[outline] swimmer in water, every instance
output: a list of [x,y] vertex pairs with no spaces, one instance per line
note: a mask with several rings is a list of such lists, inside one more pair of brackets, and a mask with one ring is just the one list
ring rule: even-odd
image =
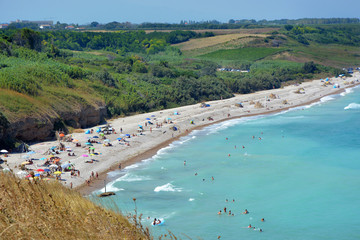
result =
[[261,220],[263,223],[265,221],[263,217]]
[[249,213],[247,209],[244,209],[246,210],[242,213],[244,214],[248,214]]
[[252,224],[249,224],[248,228],[255,228],[250,225]]
[[216,214],[221,215],[222,213],[222,211],[221,210]]

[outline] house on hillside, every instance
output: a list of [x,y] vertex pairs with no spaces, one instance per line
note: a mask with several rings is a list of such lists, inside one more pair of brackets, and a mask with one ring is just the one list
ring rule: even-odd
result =
[[72,30],[76,28],[72,25],[68,25],[70,26],[66,26],[65,29]]
[[41,26],[38,28],[43,29],[51,29],[51,25],[47,24],[43,25],[39,25]]
[[0,29],[3,29],[8,27],[8,24],[0,24]]

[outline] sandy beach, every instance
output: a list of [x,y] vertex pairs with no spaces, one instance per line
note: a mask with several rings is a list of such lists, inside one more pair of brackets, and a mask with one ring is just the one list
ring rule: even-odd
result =
[[[101,125],[86,129],[81,133],[73,133],[71,137],[79,141],[73,142],[62,142],[69,151],[62,151],[55,155],[61,159],[61,164],[70,162],[80,172],[80,176],[71,176],[70,172],[62,172],[60,181],[66,186],[71,186],[82,194],[88,194],[95,190],[103,187],[108,172],[114,170],[125,167],[134,163],[151,157],[161,148],[165,147],[172,142],[196,129],[230,119],[265,114],[269,114],[315,102],[328,95],[337,94],[348,88],[359,84],[360,73],[356,72],[349,78],[330,78],[328,84],[323,80],[315,80],[278,89],[262,91],[250,94],[238,95],[229,99],[207,102],[208,107],[202,107],[198,104],[113,119],[106,122],[113,128],[113,133],[104,136],[112,146],[105,146],[104,141],[101,137],[92,139],[99,142],[91,144],[95,151],[89,150],[89,146],[85,144],[91,136],[100,136],[95,130],[106,125]],[[29,172],[40,168],[46,168],[42,165],[46,162],[40,158],[49,158],[48,149],[59,145],[59,141],[48,141],[30,145],[30,150],[36,152],[30,155],[34,160],[32,165],[25,165]],[[20,170],[20,165],[25,161],[24,157],[27,153],[13,153],[7,157],[1,156],[6,161],[0,165],[4,168],[10,168],[16,175]],[[93,172],[95,176],[88,185],[87,181]],[[94,130],[93,134],[85,134],[85,130]],[[70,150],[76,156],[67,156]],[[143,132],[139,132],[139,125],[143,127]],[[76,147],[76,142],[81,144],[81,147]],[[125,143],[117,138],[125,139]],[[177,128],[176,132],[173,127]]]

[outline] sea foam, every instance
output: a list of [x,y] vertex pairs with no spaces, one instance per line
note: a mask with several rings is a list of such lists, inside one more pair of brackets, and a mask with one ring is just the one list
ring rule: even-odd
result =
[[360,104],[356,103],[350,103],[348,106],[344,107],[345,110],[352,109],[360,109]]
[[154,190],[154,192],[158,192],[162,191],[167,192],[181,192],[182,190],[181,188],[177,188],[173,185],[171,183],[167,183],[167,184],[161,186],[157,186]]

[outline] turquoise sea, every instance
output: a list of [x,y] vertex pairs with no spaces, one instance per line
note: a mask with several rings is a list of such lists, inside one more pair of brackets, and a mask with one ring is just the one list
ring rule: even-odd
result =
[[[120,171],[109,173],[109,177],[114,180],[107,184],[107,190],[116,191],[116,196],[101,200],[104,205],[108,206],[115,203],[124,214],[133,212],[135,207],[133,200],[135,197],[137,211],[143,214],[143,225],[149,226],[154,236],[165,234],[169,230],[182,239],[216,239],[254,239],[334,239],[339,240],[360,239],[360,88],[353,88],[340,95],[324,97],[320,102],[273,115],[261,116],[232,120],[213,125],[193,132],[159,151],[154,157]],[[155,218],[164,219],[164,225],[154,227],[149,224]],[[224,206],[235,215],[217,214],[220,209],[224,213]],[[246,228],[250,223],[256,230]],[[250,214],[241,214],[246,208]]]

